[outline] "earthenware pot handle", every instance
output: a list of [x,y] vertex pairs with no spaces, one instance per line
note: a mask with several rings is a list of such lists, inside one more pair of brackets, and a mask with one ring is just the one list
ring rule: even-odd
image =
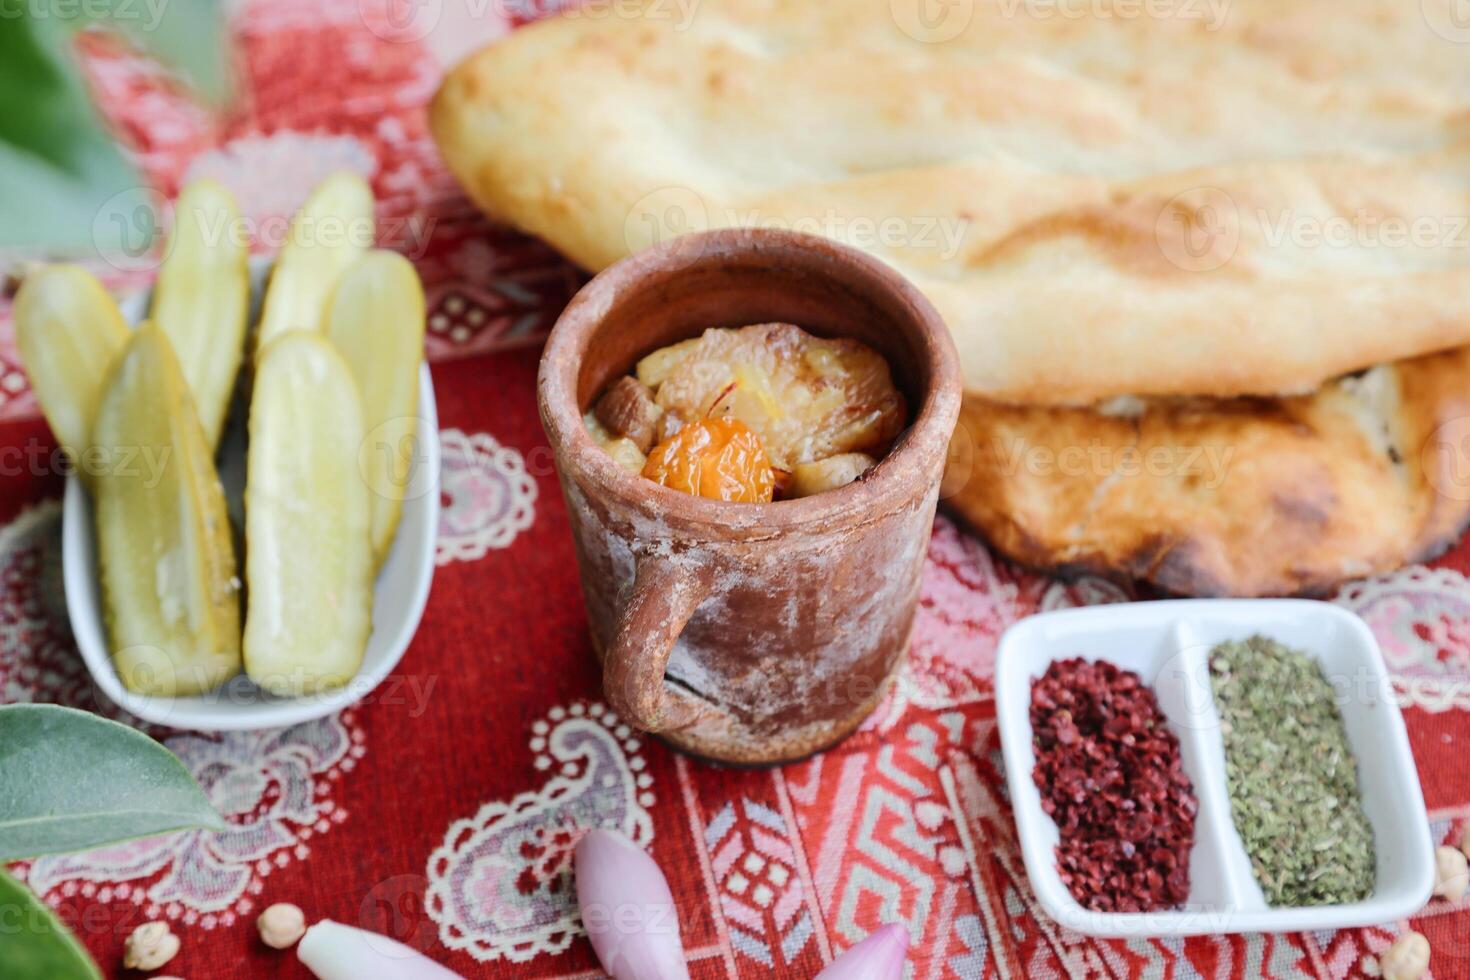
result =
[[606,652],[603,664],[605,694],[614,710],[632,725],[650,733],[686,728],[705,714],[698,701],[688,696],[676,696],[665,690],[664,673],[676,641],[694,611],[708,595],[710,574],[706,568],[673,563],[663,557],[641,556],[638,564],[632,595],[624,611],[616,637]]

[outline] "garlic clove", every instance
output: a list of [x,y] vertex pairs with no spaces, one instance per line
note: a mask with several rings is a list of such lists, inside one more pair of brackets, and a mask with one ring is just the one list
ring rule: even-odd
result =
[[625,836],[605,830],[592,830],[578,842],[574,855],[577,895],[583,921],[600,964],[617,980],[688,980],[689,975],[681,943],[676,908],[665,877],[653,859]]
[[1463,898],[1470,885],[1470,863],[1462,852],[1456,848],[1447,845],[1436,848],[1436,879],[1434,896],[1454,901]]
[[909,934],[907,928],[899,924],[890,923],[881,927],[849,949],[818,974],[815,980],[898,980],[902,977],[909,943]]
[[464,980],[459,975],[441,966],[409,947],[380,934],[358,929],[329,920],[321,920],[309,928],[297,947],[298,959],[320,980]]
[[1430,948],[1427,938],[1417,931],[1409,931],[1399,937],[1379,959],[1380,973],[1383,980],[1419,980],[1428,968],[1430,957]]

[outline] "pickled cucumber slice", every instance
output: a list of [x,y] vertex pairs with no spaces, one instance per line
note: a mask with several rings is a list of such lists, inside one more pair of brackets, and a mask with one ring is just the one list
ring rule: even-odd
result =
[[348,365],[322,334],[292,330],[263,349],[256,368],[249,427],[246,496],[246,579],[249,597],[244,635],[246,673],[262,688],[285,697],[311,693],[346,684],[360,668],[370,630],[374,563],[371,545],[369,491],[358,471],[358,452],[364,436],[359,396]]
[[146,322],[133,334],[104,383],[93,429],[94,457],[102,463],[94,476],[96,527],[105,612],[116,669],[123,684],[131,691],[147,695],[180,696],[208,691],[238,672],[241,660],[238,583],[224,498],[188,387],[163,330]]
[[425,300],[418,274],[410,262],[398,253],[379,250],[367,253],[342,276],[333,295],[327,319],[327,335],[347,362],[360,393],[366,435],[359,452],[358,465],[371,493],[372,541],[376,562],[381,563],[390,548],[400,518],[402,503],[411,487],[421,455],[416,437],[419,366],[422,360],[425,328]]
[[281,334],[292,329],[320,330],[329,298],[339,276],[365,252],[373,235],[374,199],[370,188],[360,176],[349,172],[338,172],[319,183],[292,220],[287,240],[278,254],[267,291],[256,342],[258,351]]
[[185,188],[175,204],[175,221],[168,254],[159,272],[150,317],[168,335],[193,395],[208,446],[213,450],[218,444],[234,390],[235,379],[242,357],[249,299],[248,250],[239,233],[239,214],[233,197],[226,188],[212,180],[198,178]]
[[82,461],[82,454],[91,443],[91,431],[99,397],[111,364],[129,339],[129,330],[114,300],[90,273],[74,265],[50,265],[27,275],[15,299],[14,314],[18,349],[34,393],[59,443],[75,465]]

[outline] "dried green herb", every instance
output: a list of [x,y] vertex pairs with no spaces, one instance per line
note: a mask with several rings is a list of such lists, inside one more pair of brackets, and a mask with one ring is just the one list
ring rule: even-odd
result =
[[1364,900],[1376,885],[1373,830],[1362,809],[1356,767],[1331,686],[1315,659],[1262,636],[1254,636],[1244,641],[1222,643],[1211,651],[1209,666],[1215,700],[1220,712],[1233,819],[1267,901],[1274,906],[1310,906]]

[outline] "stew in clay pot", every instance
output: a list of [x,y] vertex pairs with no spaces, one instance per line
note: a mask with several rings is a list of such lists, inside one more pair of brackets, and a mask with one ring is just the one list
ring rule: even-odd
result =
[[635,372],[613,382],[583,419],[591,435],[624,467],[660,484],[703,497],[732,502],[761,503],[808,496],[852,483],[875,465],[907,423],[906,405],[882,357],[858,340],[818,338],[789,323],[707,329],[700,337],[663,347],[638,361]]

